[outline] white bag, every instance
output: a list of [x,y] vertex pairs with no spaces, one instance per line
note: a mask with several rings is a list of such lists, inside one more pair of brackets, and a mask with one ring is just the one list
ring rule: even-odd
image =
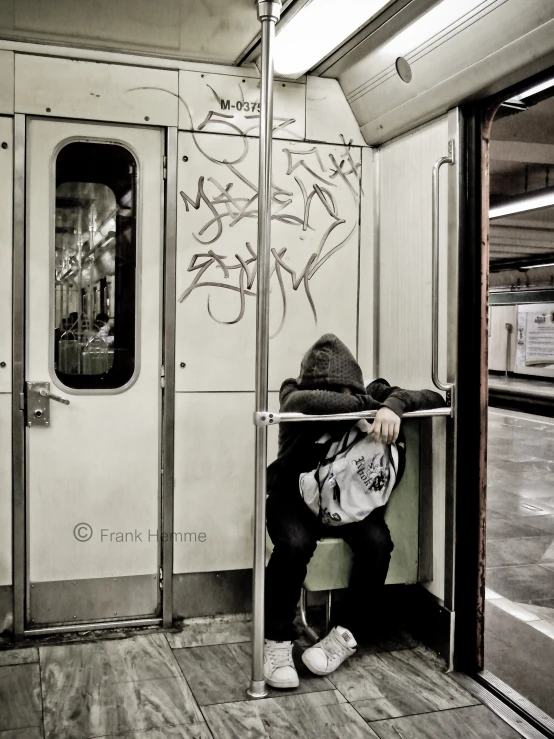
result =
[[[395,485],[398,466],[398,451],[395,443],[390,445],[375,441],[370,433],[371,426],[363,418],[345,434],[340,440],[332,443],[325,458],[316,469],[300,475],[299,482],[300,493],[308,507],[325,525],[338,526],[363,520],[373,510],[386,504]],[[327,434],[317,442],[323,443],[331,438]]]

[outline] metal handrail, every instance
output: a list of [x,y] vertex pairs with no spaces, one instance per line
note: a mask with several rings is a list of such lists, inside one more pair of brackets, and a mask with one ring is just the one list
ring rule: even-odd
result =
[[[350,421],[374,418],[378,411],[377,409],[352,413],[322,414],[306,414],[291,412],[254,412],[254,424],[257,426],[270,426],[285,422],[334,421]],[[453,413],[453,407],[445,407],[441,408],[415,411],[405,413],[401,419],[412,418],[452,417]]]
[[454,384],[442,382],[439,377],[439,263],[440,211],[440,169],[443,164],[453,165],[455,161],[455,143],[453,139],[448,142],[449,154],[437,160],[433,166],[432,181],[432,312],[432,380],[436,388],[447,393],[447,402],[452,405],[452,395],[454,388]]

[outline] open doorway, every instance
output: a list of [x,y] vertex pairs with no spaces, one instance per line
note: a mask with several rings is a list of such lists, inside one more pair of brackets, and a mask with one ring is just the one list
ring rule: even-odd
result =
[[554,464],[554,79],[547,80],[503,101],[498,109],[490,130],[490,212],[489,317],[489,391],[488,432],[485,643],[484,667],[507,693],[546,724],[554,720]]

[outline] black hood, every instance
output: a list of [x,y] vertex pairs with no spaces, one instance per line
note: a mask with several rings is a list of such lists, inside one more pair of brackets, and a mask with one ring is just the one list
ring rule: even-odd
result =
[[355,358],[346,345],[337,337],[333,334],[325,334],[309,349],[302,361],[298,384],[301,389],[325,389],[340,386],[347,387],[357,394],[365,393],[362,372]]

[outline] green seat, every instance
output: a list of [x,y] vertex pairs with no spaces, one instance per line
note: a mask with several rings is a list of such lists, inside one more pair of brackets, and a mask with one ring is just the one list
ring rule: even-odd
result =
[[[404,476],[392,495],[385,511],[385,519],[389,527],[394,546],[386,584],[416,584],[418,577],[419,524],[420,435],[420,422],[412,420],[403,423],[403,430],[406,437],[407,452]],[[327,613],[327,622],[330,614],[330,591],[348,587],[352,563],[352,553],[350,548],[341,538],[329,537],[319,541],[308,567],[301,602],[301,616],[307,630],[312,636],[317,637],[306,621],[306,592],[328,591]],[[266,534],[266,555],[268,560],[273,548],[271,539]]]

